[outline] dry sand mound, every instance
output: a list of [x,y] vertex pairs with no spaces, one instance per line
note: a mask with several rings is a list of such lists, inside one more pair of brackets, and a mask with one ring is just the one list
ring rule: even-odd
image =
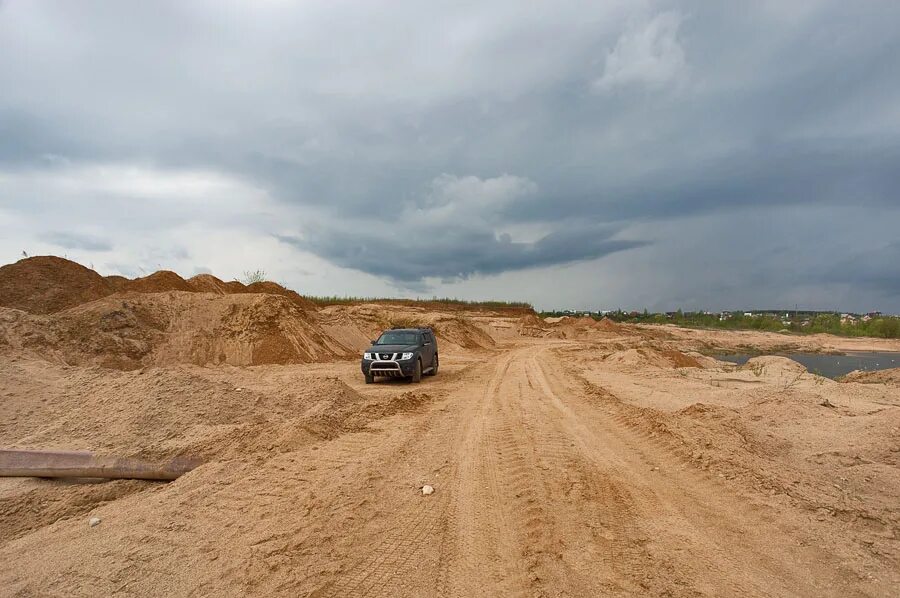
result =
[[286,288],[274,282],[267,281],[256,282],[246,286],[243,292],[252,293],[264,293],[284,296],[296,305],[304,309],[316,309],[316,305],[309,300],[303,297],[294,291]]
[[123,290],[133,292],[150,293],[170,291],[184,291],[191,292],[195,290],[190,284],[177,274],[171,271],[162,270],[145,277],[139,278],[129,281],[124,285]]
[[632,368],[644,368],[648,366],[667,369],[687,367],[702,368],[703,364],[694,357],[673,349],[661,349],[644,347],[616,351],[604,358],[605,363],[620,365]]
[[869,384],[886,384],[892,386],[900,386],[900,368],[892,368],[876,371],[854,371],[840,378],[839,382],[853,382]]
[[83,303],[95,300],[109,295],[115,291],[112,284],[94,271],[69,260],[52,256],[40,256],[21,260],[15,263],[0,267],[0,306],[18,309],[31,313],[44,314],[56,312]]
[[219,295],[173,291],[164,293],[131,293],[116,295],[48,316],[34,316],[0,308],[0,344],[63,363],[83,365],[91,364],[120,369],[132,369],[151,364],[173,364],[177,363],[251,365],[275,363],[299,363],[347,357],[347,349],[331,341],[318,324],[315,314],[301,309],[284,296],[256,294]]
[[271,281],[257,282],[247,286],[237,281],[225,282],[209,274],[202,274],[186,280],[173,271],[162,270],[141,278],[130,280],[122,276],[103,277],[91,270],[69,260],[52,256],[42,256],[23,259],[16,263],[0,267],[0,306],[21,309],[30,313],[44,314],[56,312],[102,298],[117,292],[157,293],[170,291],[205,292],[220,294],[271,294],[284,296],[303,309],[316,309],[315,304],[297,293]]
[[348,349],[362,352],[370,346],[372,338],[379,333],[378,324],[370,323],[368,318],[353,317],[347,310],[345,306],[329,306],[319,311],[319,323],[325,333],[336,342]]
[[[14,291],[2,296],[13,306],[29,313],[0,308],[0,346],[66,364],[94,365],[127,370],[150,365],[189,363],[247,365],[300,363],[357,356],[382,330],[394,326],[431,326],[446,350],[491,348],[497,345],[489,322],[478,324],[473,315],[484,317],[485,312],[441,311],[405,304],[337,305],[321,309],[305,297],[274,282],[258,282],[246,286],[237,281],[227,282],[205,273],[186,280],[172,271],[160,271],[132,281],[115,275],[107,278],[70,261],[51,257],[26,260],[4,268],[0,281]],[[542,321],[532,314],[522,318],[522,330],[542,331]]]
[[755,375],[771,378],[778,378],[795,377],[807,373],[807,369],[801,364],[786,357],[766,355],[751,358],[740,368],[753,371]]
[[117,275],[112,275],[104,277],[110,285],[113,290],[117,292],[124,290],[126,286],[130,281],[126,277]]
[[319,313],[323,329],[344,345],[360,351],[368,346],[370,340],[377,337],[383,330],[393,327],[432,327],[441,346],[441,350],[472,349],[493,348],[497,341],[485,330],[490,328],[489,324],[481,325],[462,313],[450,316],[423,308],[389,304],[363,304],[361,305],[336,305],[321,309]]
[[481,349],[494,347],[496,343],[488,333],[468,319],[464,318],[450,318],[439,320],[432,326],[437,337],[443,341],[452,343],[464,349]]
[[548,327],[544,321],[539,317],[533,314],[529,314],[518,319],[517,327],[518,333],[523,336],[534,337],[542,337],[547,335]]
[[603,317],[597,324],[596,328],[603,331],[612,332],[619,334],[625,334],[629,333],[627,328],[619,324],[614,322],[608,318]]
[[206,292],[218,294],[229,294],[234,292],[225,282],[210,274],[200,274],[191,278],[187,281],[195,292]]
[[589,316],[584,316],[579,318],[567,317],[556,319],[548,319],[547,322],[555,321],[556,323],[549,334],[552,338],[575,339],[584,339],[596,335],[614,335],[618,336],[634,334],[628,327],[618,324],[606,318],[599,321]]
[[292,290],[286,288],[274,282],[268,281],[255,282],[249,285],[245,285],[237,281],[225,282],[210,274],[200,274],[186,281],[187,288],[171,289],[166,290],[187,290],[197,292],[209,292],[219,294],[228,294],[251,293],[280,295],[286,297],[303,309],[316,309],[316,305]]
[[686,367],[700,368],[704,366],[694,357],[673,349],[659,350],[659,354],[668,361],[671,366],[675,368]]
[[[358,394],[336,378],[294,373],[289,380],[279,380],[277,392],[261,392],[240,386],[191,366],[146,369],[124,372],[42,365],[54,369],[60,384],[50,384],[35,397],[22,393],[7,398],[11,423],[0,427],[0,440],[5,446],[79,448],[105,453],[161,459],[183,454],[223,460],[268,450],[288,451],[313,437],[331,437],[345,430],[346,420],[362,401]],[[0,363],[0,367],[11,380],[26,378],[37,365],[27,362]],[[289,429],[280,428],[280,424],[289,424]],[[274,443],[273,434],[282,437]]]

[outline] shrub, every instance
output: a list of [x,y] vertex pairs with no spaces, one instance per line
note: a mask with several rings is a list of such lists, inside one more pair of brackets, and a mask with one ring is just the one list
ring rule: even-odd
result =
[[240,281],[247,285],[259,282],[264,282],[266,279],[266,274],[265,270],[259,269],[253,271],[245,271]]

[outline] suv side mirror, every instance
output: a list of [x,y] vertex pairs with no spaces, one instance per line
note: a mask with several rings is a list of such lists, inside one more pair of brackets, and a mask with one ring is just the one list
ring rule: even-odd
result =
[[426,346],[431,344],[432,343],[428,340],[425,340],[422,344]]
[[371,340],[371,344],[374,345],[378,344],[377,343],[377,339],[375,340]]

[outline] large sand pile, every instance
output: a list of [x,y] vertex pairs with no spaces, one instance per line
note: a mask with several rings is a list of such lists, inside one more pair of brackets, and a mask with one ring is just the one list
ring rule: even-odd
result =
[[491,326],[478,324],[467,312],[458,311],[448,314],[402,304],[372,304],[335,305],[322,308],[319,313],[322,328],[342,345],[357,350],[363,350],[385,329],[393,327],[432,327],[442,350],[481,349],[491,348],[496,345]]
[[549,336],[554,338],[571,339],[586,339],[595,336],[621,336],[633,334],[627,327],[613,322],[607,318],[597,320],[589,316],[577,317],[564,317],[555,321],[554,327]]
[[225,282],[207,273],[186,280],[172,271],[161,271],[133,280],[118,276],[103,277],[88,269],[60,257],[30,258],[0,269],[0,288],[3,292],[0,306],[0,347],[61,363],[100,366],[125,370],[161,364],[236,365],[287,364],[356,357],[384,329],[397,326],[429,326],[435,330],[443,351],[482,349],[496,346],[490,315],[513,322],[521,317],[523,331],[541,322],[533,313],[522,318],[519,310],[498,315],[489,310],[466,311],[458,306],[444,312],[408,302],[338,305],[323,308],[277,283],[267,281],[244,285],[238,281]]
[[195,290],[190,284],[177,274],[171,271],[162,270],[145,277],[135,279],[127,282],[124,286],[122,290],[126,291],[146,293],[153,293],[169,291],[183,291],[192,292]]
[[130,282],[128,278],[118,275],[112,275],[104,277],[106,281],[110,284],[111,288],[116,292],[124,290],[126,286]]
[[67,308],[107,296],[115,292],[112,284],[94,271],[69,260],[52,256],[41,256],[23,259],[13,264],[0,267],[0,306],[18,309],[32,313],[44,314],[56,312]]
[[306,362],[350,356],[357,348],[332,338],[319,326],[315,304],[274,282],[259,282],[246,286],[238,282],[225,283],[211,275],[199,275],[188,281],[171,271],[160,271],[132,281],[120,276],[104,277],[78,264],[58,257],[37,257],[0,268],[0,346],[64,363],[101,365],[118,369],[131,369],[151,364],[177,363],[250,365]]
[[245,293],[282,295],[304,309],[315,309],[315,304],[297,293],[271,281],[263,281],[245,285],[237,281],[225,282],[209,274],[200,274],[187,281],[173,271],[163,270],[132,280],[116,275],[103,277],[94,271],[72,261],[54,256],[40,256],[21,260],[15,263],[0,267],[0,305],[38,314],[52,313],[102,298],[117,292],[157,293],[166,291],[207,292],[222,294],[236,294]]
[[[260,282],[256,282],[246,286],[242,292],[251,293],[261,293],[279,295],[286,297],[293,303],[299,307],[310,310],[316,309],[315,304],[297,293],[278,284],[270,281],[264,281]],[[232,288],[235,288],[238,283],[232,282]]]
[[[0,361],[0,370],[7,379],[7,387],[14,390],[5,400],[6,417],[0,424],[0,446],[59,448],[79,447],[101,453],[163,459],[183,454],[223,460],[269,450],[288,451],[311,437],[331,437],[345,429],[349,415],[362,402],[360,396],[335,377],[324,377],[294,372],[289,377],[270,371],[268,377],[253,374],[238,386],[233,381],[192,366],[142,369],[124,372],[53,365],[23,359],[17,362]],[[39,368],[46,383],[41,389],[28,387]],[[265,392],[253,389],[265,386]]]
[[177,363],[251,365],[319,361],[347,356],[347,349],[331,341],[319,326],[315,314],[301,309],[287,298],[279,295],[251,294],[219,295],[170,291],[163,293],[126,293],[108,297],[55,314],[40,316],[0,308],[0,344],[59,362],[79,365],[92,364],[119,369],[132,369],[151,364],[173,364]]
[[697,368],[704,368],[703,364],[695,357],[674,349],[647,347],[621,349],[604,357],[603,361],[608,364],[629,368],[644,369],[648,367],[669,369],[686,367]]
[[219,294],[229,294],[233,292],[229,286],[225,282],[210,274],[200,274],[191,278],[187,281],[195,292],[205,292]]
[[534,337],[542,337],[547,335],[549,326],[539,317],[533,314],[529,314],[518,319],[517,330],[521,336]]
[[463,349],[482,349],[494,347],[496,342],[486,331],[466,317],[451,317],[447,318],[439,318],[431,325],[438,339],[445,343],[451,343]]

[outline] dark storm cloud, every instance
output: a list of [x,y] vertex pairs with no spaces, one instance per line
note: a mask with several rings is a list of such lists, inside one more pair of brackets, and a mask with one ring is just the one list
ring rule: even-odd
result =
[[497,236],[487,231],[474,231],[458,227],[421,229],[402,227],[397,232],[389,229],[346,232],[330,229],[326,235],[313,234],[307,239],[281,236],[281,240],[305,249],[314,249],[337,264],[381,275],[403,283],[414,283],[428,277],[449,280],[468,277],[474,274],[490,274],[599,258],[612,253],[644,246],[646,242],[611,238],[616,231],[611,227],[579,224],[566,227],[531,242],[516,242],[507,236]]
[[[243,221],[256,235],[281,237],[326,260],[414,287],[427,279],[455,280],[602,258],[641,264],[679,254],[681,243],[660,233],[691,219],[692,241],[733,260],[762,246],[789,246],[797,229],[810,238],[802,211],[815,210],[823,249],[818,255],[861,255],[896,241],[888,226],[874,239],[863,223],[843,218],[848,208],[891,215],[900,204],[900,75],[895,60],[900,53],[900,4],[863,5],[843,2],[757,2],[740,7],[703,1],[561,2],[524,8],[519,2],[394,4],[390,11],[369,3],[308,2],[300,4],[181,3],[12,2],[0,4],[0,180],[19,195],[0,196],[0,210],[25,214],[77,197],[76,218],[133,228],[153,227],[149,206],[158,207],[160,227],[202,217],[206,206],[180,203],[176,184],[165,201],[135,192],[143,204],[137,219],[103,210],[106,194],[75,193],[67,169],[109,164],[140,167],[151,173],[214,172],[259,191],[279,206],[277,224],[254,218],[256,202],[248,202],[246,218],[230,207],[228,225]],[[811,252],[791,276],[779,278],[775,296],[800,280],[810,288],[851,281]],[[873,294],[897,295],[889,263],[860,260],[846,265]],[[764,222],[770,213],[782,226],[762,227],[739,244],[723,240],[714,226],[752,213]],[[692,290],[707,272],[676,258],[656,280],[676,280]],[[737,293],[749,280],[707,281],[711,307],[725,286]],[[753,268],[777,269],[780,257],[763,253]],[[638,288],[625,268],[617,286]],[[676,292],[674,284],[659,282],[658,296]],[[209,193],[209,218],[215,218],[217,193]],[[33,181],[56,180],[47,192]]]

